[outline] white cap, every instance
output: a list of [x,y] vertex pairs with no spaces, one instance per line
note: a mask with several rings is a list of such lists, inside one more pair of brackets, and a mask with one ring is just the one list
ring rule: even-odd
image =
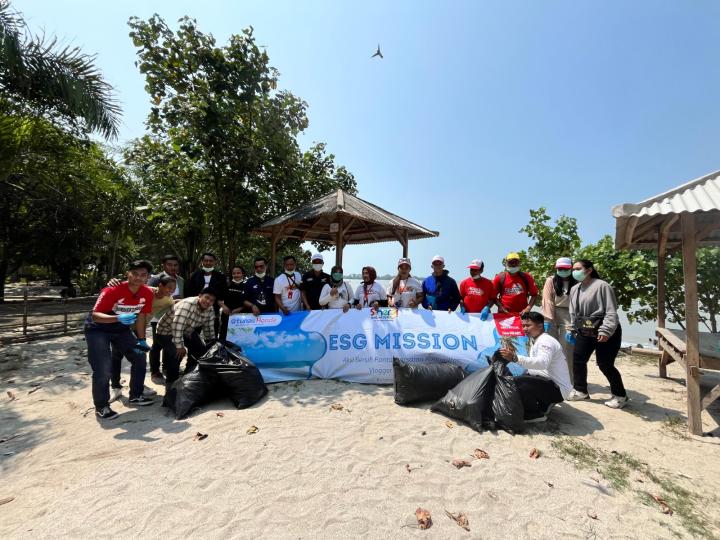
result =
[[480,269],[484,267],[484,264],[482,260],[478,259],[473,259],[467,267],[467,268],[474,269]]
[[438,261],[442,263],[444,266],[445,262],[445,261],[443,257],[439,255],[435,255],[432,259],[431,263],[437,262]]
[[324,262],[323,256],[319,253],[314,253],[311,258],[311,262],[317,260]]
[[398,260],[398,264],[397,265],[398,267],[403,264],[406,264],[411,267],[411,262],[409,258],[403,257]]

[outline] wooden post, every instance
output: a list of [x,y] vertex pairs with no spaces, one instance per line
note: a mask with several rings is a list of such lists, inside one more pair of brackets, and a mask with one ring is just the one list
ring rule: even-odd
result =
[[686,352],[685,356],[688,421],[688,430],[695,435],[702,435],[700,387],[699,382],[700,375],[699,366],[699,332],[696,253],[695,215],[685,211],[681,216],[682,246],[685,296],[686,344]]
[[665,328],[666,321],[665,290],[665,281],[666,253],[667,235],[663,236],[664,229],[661,224],[658,231],[657,264],[657,303],[658,307],[657,316],[657,326],[660,328]]
[[273,229],[271,240],[271,256],[270,267],[271,277],[275,278],[276,272],[276,251],[278,239],[279,235],[277,230]]
[[27,280],[23,292],[23,336],[27,336],[28,318],[28,301]]
[[338,213],[338,220],[337,224],[338,228],[336,235],[336,260],[335,262],[336,266],[342,266],[343,250],[343,231],[342,216]]
[[409,234],[407,230],[403,230],[403,257],[408,257],[409,249]]

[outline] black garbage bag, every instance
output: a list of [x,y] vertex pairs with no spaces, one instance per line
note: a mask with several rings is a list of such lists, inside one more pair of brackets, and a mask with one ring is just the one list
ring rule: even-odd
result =
[[449,417],[465,422],[477,431],[481,432],[485,429],[494,429],[492,407],[494,395],[496,374],[491,366],[477,371],[469,375],[453,388],[441,399],[431,407],[431,411],[441,413]]
[[494,396],[492,404],[492,411],[494,415],[496,423],[503,429],[514,432],[523,430],[525,426],[524,417],[524,409],[519,392],[512,375],[507,366],[507,362],[496,352],[491,362],[491,367],[494,371],[496,380]]
[[394,398],[396,403],[403,405],[420,402],[437,400],[443,396],[465,378],[465,371],[459,366],[446,362],[442,363],[420,364],[409,363],[397,358],[393,358],[394,380]]
[[267,394],[268,390],[260,371],[247,357],[243,355],[240,349],[232,345],[219,343],[213,345],[199,361],[200,371],[211,372],[217,376],[221,389],[232,401],[237,408],[241,409],[249,407],[257,402]]
[[174,382],[171,387],[166,393],[164,404],[172,410],[178,420],[186,417],[194,408],[199,407],[224,395],[218,375],[212,372],[200,370],[196,367],[193,371],[183,376]]

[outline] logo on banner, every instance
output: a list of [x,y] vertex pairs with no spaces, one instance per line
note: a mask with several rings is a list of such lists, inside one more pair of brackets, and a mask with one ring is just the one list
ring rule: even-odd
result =
[[518,315],[497,313],[492,315],[498,332],[501,337],[520,337],[524,336],[524,331],[523,331],[521,318]]
[[398,312],[397,308],[391,307],[381,307],[379,308],[372,308],[370,312],[371,319],[375,321],[391,321],[395,320],[398,316]]
[[262,314],[257,317],[251,314],[238,314],[230,318],[229,326],[234,327],[250,327],[254,328],[259,327],[272,327],[280,325],[282,321],[282,316],[279,314]]

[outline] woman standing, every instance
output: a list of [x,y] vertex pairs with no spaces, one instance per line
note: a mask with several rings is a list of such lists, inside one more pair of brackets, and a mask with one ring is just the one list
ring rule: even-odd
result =
[[326,283],[323,287],[320,294],[319,301],[320,306],[324,308],[337,309],[342,309],[345,313],[349,310],[353,297],[352,287],[348,283],[344,281],[343,269],[338,266],[334,266],[331,271],[331,278],[330,283]]
[[362,284],[356,290],[354,296],[354,304],[358,309],[369,308],[376,308],[387,305],[387,297],[385,289],[378,283],[376,282],[377,274],[376,270],[370,266],[362,267]]
[[594,351],[596,355],[596,360],[599,368],[610,384],[612,398],[604,403],[609,407],[617,409],[623,408],[629,400],[620,374],[614,364],[621,345],[622,333],[618,318],[615,294],[611,286],[600,278],[591,260],[581,259],[574,263],[572,275],[578,282],[570,291],[570,317],[573,330],[565,336],[569,342],[575,341],[573,360],[574,389],[568,397],[568,402],[589,399],[587,383],[587,364]]
[[560,342],[567,361],[569,371],[572,379],[574,345],[566,340],[566,335],[573,330],[570,319],[569,307],[570,301],[569,292],[577,282],[572,276],[572,260],[567,257],[562,257],[556,260],[556,274],[546,279],[543,289],[542,298],[542,312],[545,319],[545,331]]
[[226,340],[229,318],[230,315],[240,313],[244,311],[246,274],[242,266],[236,265],[231,268],[231,278],[227,284],[226,295],[224,301],[224,307],[228,309],[223,309],[220,333],[220,341]]
[[392,281],[387,292],[388,299],[390,307],[407,308],[417,308],[421,303],[424,297],[422,286],[421,282],[410,275],[411,267],[411,263],[409,258],[404,257],[399,259],[398,264],[398,273]]

